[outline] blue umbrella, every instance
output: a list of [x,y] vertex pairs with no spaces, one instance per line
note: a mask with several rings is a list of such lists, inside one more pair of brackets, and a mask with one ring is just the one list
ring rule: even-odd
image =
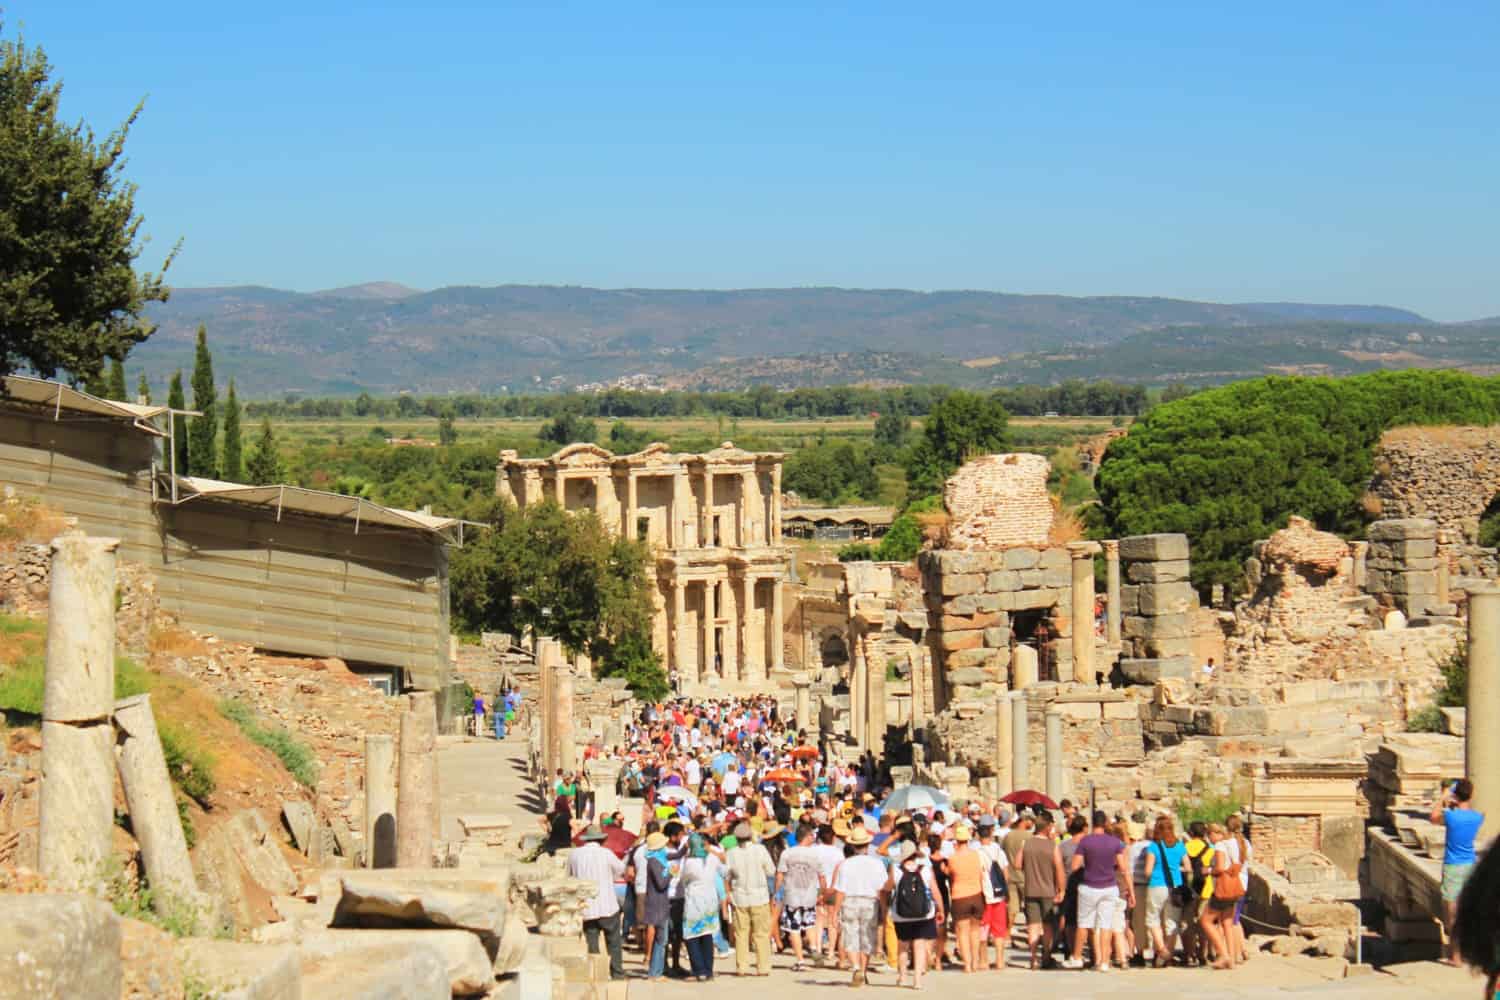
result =
[[711,770],[719,777],[732,766],[737,766],[738,760],[736,755],[727,751],[722,751],[711,760]]
[[947,810],[952,808],[950,796],[940,789],[922,785],[909,785],[894,790],[881,806],[882,813],[894,811],[898,812],[914,809],[926,809],[931,808]]

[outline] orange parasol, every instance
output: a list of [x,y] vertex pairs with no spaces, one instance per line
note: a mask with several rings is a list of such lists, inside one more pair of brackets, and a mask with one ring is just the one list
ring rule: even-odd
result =
[[798,746],[790,751],[790,755],[795,759],[814,759],[820,756],[819,750],[811,746]]
[[778,782],[791,782],[806,781],[805,776],[799,772],[785,768],[778,768],[770,771],[764,776],[766,780]]

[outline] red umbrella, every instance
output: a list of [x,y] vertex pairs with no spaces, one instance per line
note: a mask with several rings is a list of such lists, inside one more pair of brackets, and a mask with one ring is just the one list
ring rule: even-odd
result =
[[791,782],[806,781],[805,776],[796,771],[784,768],[770,770],[765,776],[765,780],[777,782]]
[[1002,797],[1001,801],[1006,803],[1032,807],[1039,806],[1049,809],[1055,809],[1059,808],[1056,803],[1044,794],[1038,791],[1027,789],[1014,791]]
[[798,746],[790,751],[790,756],[796,759],[814,759],[820,756],[820,752],[817,748],[810,746]]

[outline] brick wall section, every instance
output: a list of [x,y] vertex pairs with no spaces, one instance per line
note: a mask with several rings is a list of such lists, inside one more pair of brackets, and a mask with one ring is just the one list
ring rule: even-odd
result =
[[965,464],[945,483],[944,500],[949,516],[948,547],[957,550],[985,550],[1021,546],[1038,546],[1047,543],[1053,520],[1053,506],[1046,486],[1051,464],[1040,455],[1016,453],[981,457]]

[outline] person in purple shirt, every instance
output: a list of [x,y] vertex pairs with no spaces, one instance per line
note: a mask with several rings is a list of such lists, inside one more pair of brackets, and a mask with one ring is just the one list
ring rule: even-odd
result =
[[[1093,814],[1093,831],[1078,842],[1072,864],[1072,871],[1082,871],[1082,881],[1078,890],[1078,930],[1091,932],[1092,947],[1096,968],[1100,971],[1109,971],[1106,935],[1113,930],[1112,922],[1120,896],[1120,884],[1131,885],[1124,843],[1107,833],[1107,817],[1101,810]],[[1081,967],[1082,961],[1076,956],[1065,964],[1073,968]],[[1126,876],[1123,880],[1118,878],[1119,873]]]

